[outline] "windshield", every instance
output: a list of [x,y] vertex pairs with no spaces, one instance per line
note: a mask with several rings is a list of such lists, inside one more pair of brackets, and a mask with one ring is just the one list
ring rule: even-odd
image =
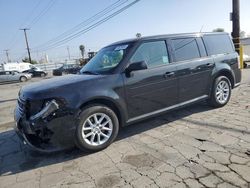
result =
[[113,69],[118,66],[121,61],[125,55],[126,51],[128,47],[128,44],[124,44],[122,45],[117,45],[104,48],[99,51],[80,71],[82,74],[87,73],[96,73],[94,74],[108,73]]

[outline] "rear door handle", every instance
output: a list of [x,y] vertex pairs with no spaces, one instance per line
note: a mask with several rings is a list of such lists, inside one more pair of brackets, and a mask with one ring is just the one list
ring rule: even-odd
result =
[[175,72],[167,72],[163,75],[167,78],[168,77],[171,77],[175,75]]

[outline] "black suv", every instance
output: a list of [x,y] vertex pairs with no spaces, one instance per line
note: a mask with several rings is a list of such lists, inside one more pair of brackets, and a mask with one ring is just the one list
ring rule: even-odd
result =
[[55,76],[62,76],[64,74],[76,74],[80,71],[81,67],[79,65],[75,64],[64,64],[64,65],[58,68],[53,70],[52,74]]
[[53,151],[74,145],[83,150],[98,151],[108,146],[114,141],[121,126],[131,124],[146,118],[202,100],[207,100],[213,107],[222,107],[229,101],[232,89],[239,85],[241,80],[241,72],[238,67],[239,61],[230,37],[227,33],[194,33],[192,34],[179,34],[148,37],[117,42],[101,49],[91,61],[81,69],[80,74],[50,79],[25,86],[20,90],[18,102],[15,113],[16,130],[22,139],[32,147],[42,151]]
[[27,73],[32,74],[32,77],[45,77],[47,74],[48,73],[44,71],[39,68],[33,67],[32,68],[24,71],[21,73]]

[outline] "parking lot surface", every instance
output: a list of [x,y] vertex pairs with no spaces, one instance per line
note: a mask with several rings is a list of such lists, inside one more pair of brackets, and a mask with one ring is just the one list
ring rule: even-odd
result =
[[13,121],[12,117],[18,91],[21,84],[0,85],[0,187],[33,187],[131,187],[216,187],[220,188],[241,187],[250,187],[250,69],[245,69],[241,86],[233,90],[229,104],[222,108],[216,109],[209,107],[204,103],[198,104],[153,118],[143,122],[126,127],[121,130],[117,140],[105,150],[95,153],[86,153],[73,149],[52,154],[42,154],[34,152],[21,143],[12,129]]

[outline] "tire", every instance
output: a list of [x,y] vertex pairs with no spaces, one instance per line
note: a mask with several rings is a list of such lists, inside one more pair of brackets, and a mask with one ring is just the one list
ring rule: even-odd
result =
[[45,77],[46,76],[45,73],[41,73],[41,77]]
[[225,76],[220,76],[216,78],[214,82],[210,96],[210,97],[208,100],[208,102],[211,106],[216,107],[222,107],[227,104],[231,96],[231,83],[229,79]]
[[243,63],[243,68],[247,68],[248,66],[246,62]]
[[[79,120],[77,124],[75,142],[77,147],[80,149],[84,151],[94,152],[99,151],[107,147],[114,141],[117,136],[119,129],[119,122],[117,116],[114,112],[114,111],[109,108],[106,106],[98,104],[88,106],[82,110],[81,114],[79,116]],[[95,123],[99,121],[101,121],[99,123]]]
[[21,76],[20,78],[20,82],[26,82],[27,80],[28,79],[24,76]]

